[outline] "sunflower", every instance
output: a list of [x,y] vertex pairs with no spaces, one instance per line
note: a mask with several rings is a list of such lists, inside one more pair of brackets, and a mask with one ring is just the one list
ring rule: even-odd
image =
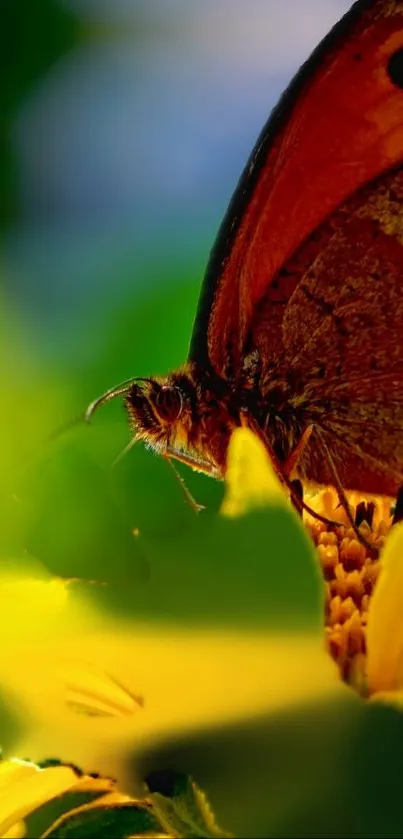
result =
[[[356,493],[347,493],[347,500],[362,541],[348,521],[346,513],[340,507],[337,492],[331,487],[318,489],[308,486],[305,491],[305,498],[313,510],[331,521],[339,521],[339,525],[327,524],[304,513],[304,523],[313,540],[324,583],[324,637],[327,650],[339,668],[341,678],[365,698],[382,696],[394,702],[400,703],[403,680],[403,524],[392,525],[392,499],[373,495],[364,498]],[[262,444],[245,428],[234,433],[230,448],[227,475],[227,493],[222,510],[227,515],[238,516],[252,507],[273,503],[284,492],[273,470]]]

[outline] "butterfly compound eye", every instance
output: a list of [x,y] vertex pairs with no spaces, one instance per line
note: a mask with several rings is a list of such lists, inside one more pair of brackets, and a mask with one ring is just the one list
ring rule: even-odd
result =
[[168,421],[174,421],[180,416],[183,406],[183,400],[182,395],[178,388],[171,386],[163,386],[156,395],[155,402],[155,407],[161,419]]

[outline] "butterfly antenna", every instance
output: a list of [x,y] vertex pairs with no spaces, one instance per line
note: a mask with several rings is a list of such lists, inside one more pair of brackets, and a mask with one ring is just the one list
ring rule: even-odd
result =
[[85,412],[65,422],[49,433],[46,438],[46,444],[54,441],[70,430],[78,425],[82,424],[85,420]]
[[50,443],[58,439],[73,428],[83,423],[90,423],[93,415],[101,405],[118,396],[123,395],[129,391],[131,386],[137,380],[133,378],[124,381],[119,385],[112,388],[90,403],[82,413],[65,422],[49,433],[46,438],[46,444]]
[[137,437],[135,435],[117,456],[112,463],[112,468],[116,467],[121,461],[135,445],[137,441]]
[[98,409],[98,408],[115,398],[124,395],[128,393],[135,382],[140,381],[149,381],[148,379],[133,377],[124,381],[119,385],[113,387],[91,402],[86,409],[83,415],[84,422],[90,422],[94,414]]
[[104,404],[110,401],[116,397],[124,395],[129,392],[132,385],[136,382],[140,381],[149,382],[150,380],[145,377],[133,377],[122,382],[121,384],[110,389],[103,394],[92,401],[82,413],[62,424],[48,435],[46,439],[47,444],[58,439],[73,428],[83,423],[89,424],[95,412]]

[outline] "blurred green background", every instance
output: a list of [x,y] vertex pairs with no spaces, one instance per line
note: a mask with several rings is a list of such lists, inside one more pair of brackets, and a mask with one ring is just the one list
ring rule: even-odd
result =
[[[201,280],[213,238],[249,151],[274,102],[302,60],[349,4],[348,0],[305,0],[302,13],[300,0],[224,0],[199,3],[174,0],[0,0],[0,204],[1,250],[0,549],[3,566],[109,581],[111,588],[93,593],[96,604],[123,619],[133,614],[192,626],[210,621],[217,626],[311,630],[318,623],[320,597],[306,542],[279,512],[231,523],[215,517],[224,490],[218,483],[182,468],[190,490],[208,510],[196,521],[167,465],[138,446],[114,469],[112,463],[129,439],[127,422],[119,402],[104,407],[90,427],[77,426],[55,440],[49,436],[104,390],[130,376],[167,372],[185,361]],[[192,773],[207,791],[223,825],[244,835],[249,825],[254,835],[403,836],[399,792],[401,784],[401,717],[391,710],[365,706],[352,698],[248,723],[164,746],[143,756],[144,773],[166,766]],[[141,539],[133,539],[132,528],[140,529]]]
[[[309,0],[301,17],[298,0],[283,5],[257,0],[246,6],[240,1],[189,5],[185,0],[135,0],[1,0],[1,76],[0,219],[2,227],[2,285],[8,301],[29,331],[28,348],[65,378],[81,383],[85,400],[126,375],[167,370],[185,358],[200,281],[216,231],[249,152],[268,113],[300,62],[348,4],[347,0]],[[153,302],[157,308],[136,320],[136,312]]]
[[[3,82],[0,93],[0,186],[2,339],[2,473],[8,476],[4,540],[11,539],[11,523],[20,493],[16,484],[46,454],[49,459],[62,446],[78,446],[81,454],[106,471],[130,437],[121,404],[111,404],[94,419],[94,430],[77,428],[49,446],[48,435],[78,413],[98,394],[129,376],[167,372],[185,361],[202,276],[216,229],[261,125],[293,71],[349,3],[335,0],[324,8],[320,0],[306,3],[302,20],[298,0],[289,0],[286,8],[274,2],[189,4],[183,0],[136,0],[2,0],[0,7],[0,50]],[[144,470],[144,512],[157,482],[166,489],[176,484],[166,466],[138,448],[129,454],[130,468]],[[199,501],[215,509],[223,491],[215,482],[185,470],[189,484]],[[53,506],[68,509],[75,491],[66,479]],[[85,497],[94,495],[87,467],[79,490]]]

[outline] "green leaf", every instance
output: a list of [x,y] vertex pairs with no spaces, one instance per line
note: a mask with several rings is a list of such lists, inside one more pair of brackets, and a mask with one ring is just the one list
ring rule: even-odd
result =
[[168,831],[172,831],[174,835],[188,839],[215,837],[228,837],[232,835],[218,827],[205,795],[188,776],[182,773],[170,771],[157,771],[148,775],[146,783],[159,818]]
[[[377,702],[363,702],[350,689],[341,687],[338,696],[262,717],[253,717],[237,725],[224,725],[170,740],[149,751],[140,761],[142,775],[148,778],[162,766],[173,766],[194,776],[212,802],[218,820],[237,836],[297,838],[316,837],[365,837],[369,839],[403,836],[402,780],[403,776],[403,712]],[[132,763],[133,778],[139,767],[138,753]]]
[[75,811],[71,814],[67,814],[53,827],[46,831],[46,839],[87,839],[93,838],[120,839],[144,835],[161,835],[161,824],[149,807],[140,805],[136,803],[112,806],[85,806]]
[[42,466],[23,496],[23,502],[30,505],[32,510],[30,526],[27,530],[27,546],[30,552],[41,560],[49,570],[58,575],[81,578],[99,581],[124,581],[136,568],[137,546],[128,526],[116,506],[109,490],[109,468],[97,462],[95,454],[87,449],[85,445],[73,444],[69,441],[55,450]]
[[[237,519],[225,519],[217,514],[200,513],[174,532],[157,535],[140,531],[136,538],[136,551],[144,570],[142,578],[132,572],[122,584],[118,583],[112,587],[94,588],[89,592],[90,599],[102,608],[121,618],[153,620],[158,624],[167,622],[194,627],[216,626],[240,630],[244,628],[292,632],[296,630],[322,632],[324,591],[317,560],[308,537],[290,510],[268,508]],[[113,562],[109,570],[104,568],[104,579],[109,580],[115,572]],[[158,487],[154,504],[158,504]]]
[[[295,706],[287,710],[279,709],[266,715],[253,715],[237,724],[214,726],[158,744],[141,758],[137,754],[132,759],[131,770],[134,778],[140,764],[143,777],[149,778],[163,766],[174,767],[196,779],[213,805],[218,823],[239,837],[263,837],[352,836],[348,826],[361,819],[368,826],[366,817],[353,805],[362,762],[355,769],[358,742],[354,742],[361,723],[360,712],[364,705],[346,689],[336,697],[302,704],[295,697]],[[378,777],[385,768],[372,763],[371,771]],[[356,830],[354,836],[368,836],[368,832]],[[267,685],[270,691],[271,674],[268,670]],[[345,812],[345,803],[349,801],[349,817]],[[373,807],[377,806],[372,786]],[[382,787],[381,796],[387,792]],[[359,739],[362,748],[362,735]]]
[[[29,839],[34,839],[50,829],[52,825],[72,811],[93,803],[98,799],[103,798],[108,792],[105,779],[101,778],[88,779],[83,777],[79,769],[74,766],[74,770],[77,774],[77,785],[72,789],[43,803],[39,808],[27,816],[25,820],[26,828],[25,836]],[[54,759],[49,759],[41,762],[41,768],[63,765],[61,761]],[[114,789],[111,781],[110,783],[110,789]]]

